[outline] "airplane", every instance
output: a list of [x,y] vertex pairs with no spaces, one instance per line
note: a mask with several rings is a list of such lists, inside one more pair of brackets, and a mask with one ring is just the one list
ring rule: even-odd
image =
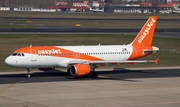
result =
[[94,9],[93,10],[90,6],[89,10],[95,13],[98,12],[104,12],[104,10]]
[[126,45],[101,45],[77,46],[34,46],[30,45],[29,47],[25,47],[17,49],[13,54],[9,56],[5,59],[5,63],[10,66],[14,67],[25,68],[27,69],[27,73],[26,75],[28,78],[31,77],[30,72],[32,68],[37,68],[40,70],[46,71],[48,70],[52,70],[56,67],[63,67],[67,68],[67,73],[74,77],[89,76],[93,78],[97,78],[99,73],[95,72],[96,67],[102,66],[117,65],[125,63],[130,64],[141,63],[154,62],[155,64],[159,64],[158,63],[159,58],[158,58],[154,60],[136,60],[138,59],[149,55],[159,50],[159,48],[154,46],[152,46],[152,42],[154,34],[154,32],[157,20],[157,16],[150,16],[149,18],[135,38],[130,44]]
[[171,12],[173,13],[180,13],[180,8],[174,8],[176,9]]

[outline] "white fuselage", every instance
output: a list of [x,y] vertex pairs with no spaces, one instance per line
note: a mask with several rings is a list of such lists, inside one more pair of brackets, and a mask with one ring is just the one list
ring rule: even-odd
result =
[[[19,56],[17,55],[15,56],[11,55],[4,61],[6,62],[10,65],[15,67],[28,68],[37,68],[56,67],[68,67],[68,63],[73,60],[96,61],[102,61],[102,60],[106,62],[106,61],[108,62],[112,61],[117,62],[121,61],[126,60],[129,58],[132,53],[133,47],[130,45],[100,45],[96,46],[55,46],[58,48],[62,49],[71,50],[70,52],[62,53],[57,53],[62,55],[58,56],[55,56],[51,53],[50,55],[49,53],[39,54],[36,50],[35,54],[29,53],[24,53],[23,52],[24,56],[20,55]],[[87,59],[83,57],[83,58],[80,56],[85,55],[83,54],[97,58],[98,59]],[[68,56],[74,56],[70,58]]]

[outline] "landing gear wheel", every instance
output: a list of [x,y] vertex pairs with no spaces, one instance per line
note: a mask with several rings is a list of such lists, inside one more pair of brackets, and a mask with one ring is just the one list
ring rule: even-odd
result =
[[31,68],[27,68],[27,72],[26,77],[29,78],[32,76],[30,74]]
[[90,77],[93,78],[98,78],[98,73],[96,72],[92,72],[91,74],[90,72]]
[[26,77],[29,78],[32,76],[29,74],[27,74]]

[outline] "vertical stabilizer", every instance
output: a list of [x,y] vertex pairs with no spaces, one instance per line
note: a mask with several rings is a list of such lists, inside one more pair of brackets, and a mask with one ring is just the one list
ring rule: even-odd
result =
[[154,36],[154,32],[156,25],[157,20],[157,16],[150,16],[149,18],[140,31],[136,37],[131,44],[132,46],[143,45],[147,46],[151,46],[153,37]]

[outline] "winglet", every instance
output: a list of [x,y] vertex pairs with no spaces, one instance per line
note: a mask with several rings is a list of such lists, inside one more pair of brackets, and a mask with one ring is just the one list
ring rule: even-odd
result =
[[154,60],[154,63],[157,64],[159,63],[159,58],[158,58]]

